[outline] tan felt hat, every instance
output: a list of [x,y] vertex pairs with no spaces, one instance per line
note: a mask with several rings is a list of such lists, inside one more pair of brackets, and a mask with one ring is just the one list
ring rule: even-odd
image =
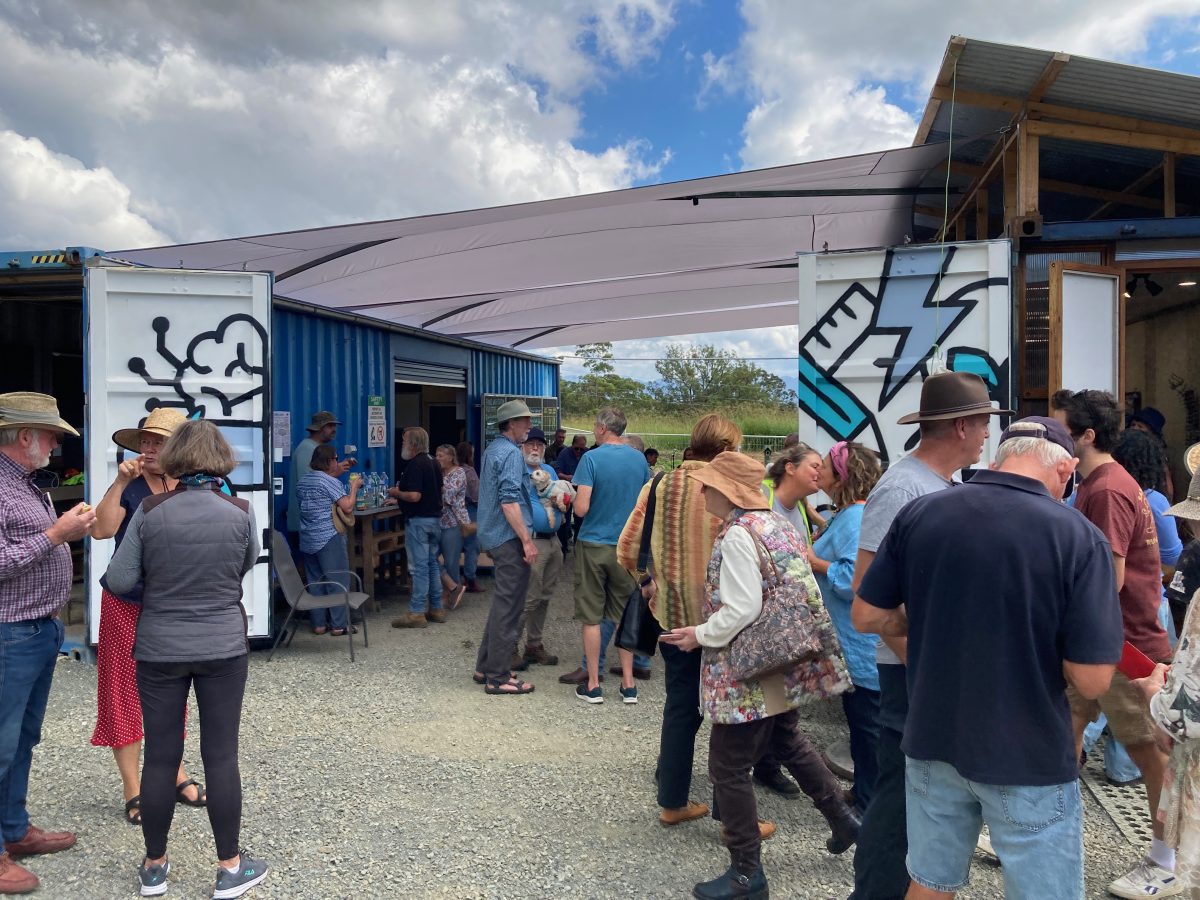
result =
[[1166,512],[1170,515],[1191,520],[1200,520],[1200,468],[1196,468],[1193,472],[1186,499],[1168,508]]
[[762,483],[767,474],[764,466],[751,457],[736,451],[724,451],[716,456],[711,462],[700,468],[688,470],[689,476],[724,495],[735,507],[745,510],[770,510],[770,504],[762,490]]

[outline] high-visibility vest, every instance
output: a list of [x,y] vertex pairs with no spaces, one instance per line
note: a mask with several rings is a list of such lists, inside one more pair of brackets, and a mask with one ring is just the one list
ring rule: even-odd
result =
[[[769,506],[773,508],[775,497],[775,487],[772,480],[768,478],[762,481],[762,489],[768,501]],[[807,514],[807,508],[805,503],[802,501],[797,504],[801,512],[805,528],[805,537],[811,541],[812,529]]]

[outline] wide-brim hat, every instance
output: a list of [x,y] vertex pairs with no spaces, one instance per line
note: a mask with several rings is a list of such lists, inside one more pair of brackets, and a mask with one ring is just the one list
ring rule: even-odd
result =
[[512,419],[527,417],[532,417],[532,412],[523,400],[514,399],[505,402],[498,408],[496,416],[497,425],[501,424]]
[[1168,515],[1191,520],[1200,520],[1200,466],[1193,472],[1186,499],[1170,507],[1166,511]]
[[137,452],[140,448],[140,436],[142,432],[148,432],[168,438],[180,424],[187,421],[187,417],[178,409],[166,407],[159,407],[151,411],[139,427],[121,429],[113,433],[112,440],[120,447]]
[[332,424],[338,425],[343,424],[329,411],[320,411],[313,414],[310,424],[306,428],[307,431],[312,432],[318,431],[327,425]]
[[978,374],[967,372],[943,372],[927,377],[922,385],[919,411],[899,418],[898,425],[950,419],[983,414],[996,415],[1012,415],[1013,410],[993,408],[986,383]]
[[60,416],[57,401],[53,396],[35,392],[10,392],[0,394],[0,428],[32,428],[66,433],[78,437],[80,433]]
[[1200,467],[1200,442],[1191,445],[1185,452],[1184,457],[1185,466],[1190,474],[1194,474]]
[[720,492],[736,507],[745,510],[770,510],[770,504],[762,490],[762,483],[766,475],[764,466],[751,457],[736,451],[723,451],[707,464],[699,468],[688,470],[688,475],[703,484]]

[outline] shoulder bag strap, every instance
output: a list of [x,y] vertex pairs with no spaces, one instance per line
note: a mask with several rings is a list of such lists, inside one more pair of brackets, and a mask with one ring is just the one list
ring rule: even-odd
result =
[[656,474],[650,484],[639,551],[637,566],[639,572],[646,573],[651,558],[650,543],[654,522],[656,507],[656,494],[657,488],[665,473],[661,472]]

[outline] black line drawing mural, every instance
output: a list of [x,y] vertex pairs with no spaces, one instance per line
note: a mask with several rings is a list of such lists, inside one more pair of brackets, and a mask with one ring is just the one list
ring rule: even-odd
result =
[[[201,332],[191,337],[182,356],[171,349],[169,335],[172,322],[165,316],[155,317],[150,325],[155,333],[156,359],[152,359],[153,369],[144,357],[136,356],[128,360],[128,369],[139,376],[151,387],[165,389],[164,395],[147,398],[146,411],[162,406],[181,409],[193,418],[202,416],[218,424],[231,440],[236,440],[242,430],[256,431],[252,443],[261,451],[265,444],[270,415],[267,391],[269,372],[268,337],[261,323],[248,314],[239,313],[224,317],[210,330]],[[236,489],[243,490],[267,490],[269,471],[263,465],[261,476],[242,483],[229,479]],[[242,375],[237,392],[231,395],[224,380]],[[207,414],[211,404],[204,399],[211,398],[220,408],[219,417]],[[161,378],[152,373],[164,362],[170,373]]]
[[[917,375],[926,376],[935,348],[940,348],[950,370],[976,372],[987,380],[994,399],[1008,403],[1008,359],[998,362],[987,353],[967,346],[945,348],[991,287],[1008,285],[1007,277],[983,277],[964,283],[950,271],[958,248],[932,246],[896,248],[886,251],[878,285],[874,293],[858,280],[850,285],[800,340],[798,398],[801,409],[837,440],[866,439],[878,448],[885,461],[902,448],[887,446],[882,417],[901,389]],[[880,376],[869,380],[871,388],[858,388],[840,374],[844,365],[857,357],[867,340],[882,337],[895,339],[893,353],[872,360]],[[910,435],[903,449],[916,442]],[[945,282],[951,278],[955,283],[952,289]],[[835,353],[834,361],[821,364]]]

